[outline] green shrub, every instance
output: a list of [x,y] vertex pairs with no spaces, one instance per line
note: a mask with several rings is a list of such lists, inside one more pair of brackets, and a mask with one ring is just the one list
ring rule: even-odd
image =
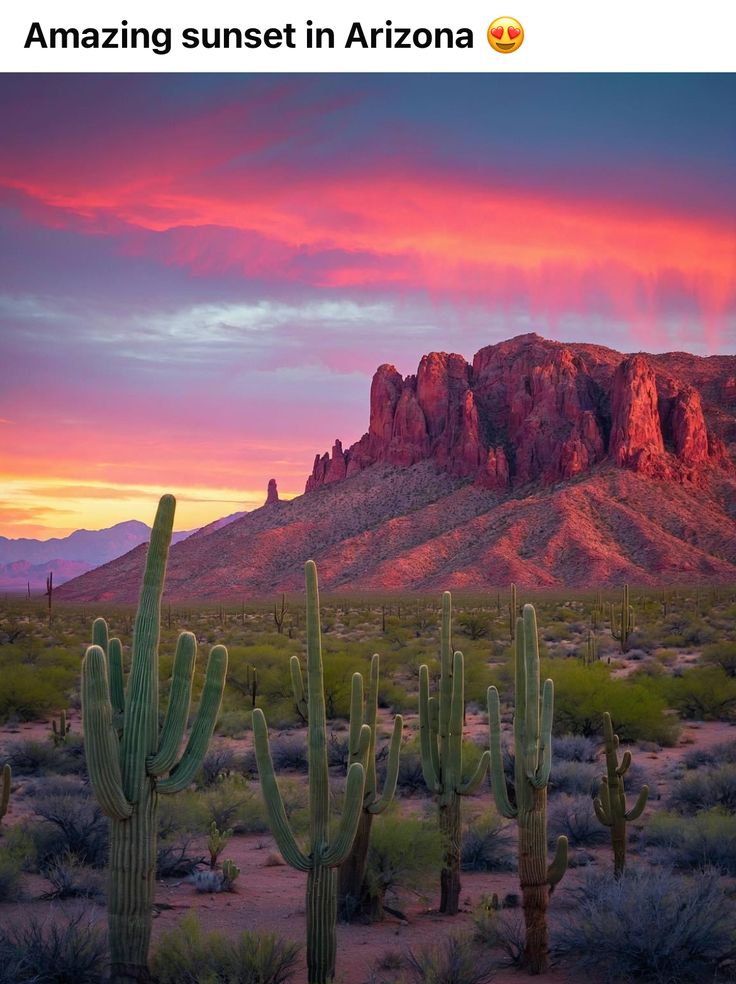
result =
[[736,716],[736,678],[731,677],[719,666],[706,666],[689,668],[679,676],[666,678],[661,682],[662,691],[671,706],[684,718],[698,720],[733,720]]
[[649,740],[665,745],[673,745],[679,731],[678,722],[666,713],[667,703],[656,691],[654,682],[631,682],[624,679],[612,679],[608,667],[601,663],[585,667],[571,661],[550,660],[543,667],[543,672],[555,681],[555,732],[591,736],[601,734],[603,712],[608,710],[616,724],[616,730],[623,741]]
[[366,878],[375,919],[382,916],[384,902],[387,896],[395,896],[403,890],[419,890],[426,882],[427,875],[440,869],[443,853],[442,837],[435,823],[412,817],[403,817],[394,809],[378,817],[373,825],[368,858],[368,868]]
[[682,813],[691,814],[717,807],[736,813],[736,765],[725,764],[715,768],[702,768],[688,772],[674,784],[668,800],[668,806]]
[[152,973],[159,984],[285,984],[295,973],[299,950],[296,944],[278,939],[275,935],[246,932],[231,940],[219,933],[203,933],[196,916],[190,913],[183,918],[176,928],[163,934],[152,959]]
[[655,855],[661,863],[685,870],[699,870],[705,867],[712,867],[726,875],[736,876],[736,816],[716,809],[685,818],[677,814],[657,813],[652,816],[644,828],[643,839],[646,846],[655,848]]
[[702,654],[702,659],[706,663],[718,666],[730,677],[736,677],[736,642],[732,641],[726,641],[712,644],[704,647]]

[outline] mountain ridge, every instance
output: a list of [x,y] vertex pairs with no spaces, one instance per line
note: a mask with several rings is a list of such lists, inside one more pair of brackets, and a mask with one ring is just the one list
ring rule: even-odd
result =
[[[369,430],[345,452],[337,440],[330,456],[318,455],[304,495],[286,502],[270,496],[264,506],[203,537],[193,536],[171,548],[165,593],[170,600],[242,599],[301,589],[301,565],[310,556],[318,562],[322,587],[329,591],[485,590],[515,581],[524,587],[588,587],[629,582],[646,585],[693,581],[736,581],[736,477],[732,457],[736,433],[736,356],[698,357],[680,353],[624,355],[602,346],[562,345],[529,334],[479,350],[471,366],[461,356],[434,352],[424,357],[416,375],[404,377],[386,363],[376,371],[371,389]],[[61,599],[133,601],[137,595],[145,550],[141,548],[69,582],[58,592]]]

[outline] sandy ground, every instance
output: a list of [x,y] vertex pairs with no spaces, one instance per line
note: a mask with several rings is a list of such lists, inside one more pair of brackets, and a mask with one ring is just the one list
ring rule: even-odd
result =
[[[284,864],[274,864],[275,846],[270,835],[233,836],[225,852],[241,867],[237,894],[199,895],[187,881],[161,881],[157,889],[157,912],[154,921],[154,941],[188,911],[196,910],[204,930],[218,929],[231,936],[245,929],[268,931],[303,944],[305,928],[305,877]],[[439,886],[426,885],[430,903],[417,898],[402,899],[405,921],[390,916],[380,925],[338,927],[338,983],[343,984],[367,984],[374,963],[388,951],[418,950],[452,934],[466,935],[473,931],[472,910],[484,895],[520,892],[515,873],[464,873],[462,877],[462,911],[453,918],[441,916],[431,907],[437,903]],[[17,925],[32,916],[45,921],[82,911],[95,923],[105,926],[105,906],[74,902],[43,902],[38,897],[48,885],[41,876],[29,875],[23,877],[23,900],[0,904],[0,921],[5,925]],[[695,746],[703,748],[736,738],[736,728],[723,723],[685,724],[677,747],[652,751],[634,750],[635,756],[659,782],[661,792],[666,793],[668,766],[680,759],[685,751]],[[585,868],[571,869],[551,901],[550,918],[552,925],[566,907],[567,890],[582,878]],[[48,724],[36,723],[0,731],[0,746],[10,739],[48,737]],[[5,825],[21,823],[30,817],[30,799],[15,795]],[[488,732],[482,715],[468,715],[466,736],[483,739]],[[469,801],[469,808],[478,811],[490,807],[491,797],[486,791]],[[610,849],[606,846],[591,851],[598,865],[610,864]],[[554,969],[542,979],[553,984],[571,980],[563,971]],[[520,980],[516,971],[501,971],[494,979],[499,984]],[[414,798],[406,801],[408,809],[423,807],[427,800]],[[295,984],[306,979],[304,964],[294,977]],[[79,730],[79,715],[71,715],[72,728]],[[247,741],[235,742],[241,754],[247,747]],[[17,779],[18,794],[27,780]],[[648,809],[659,807],[654,801]]]

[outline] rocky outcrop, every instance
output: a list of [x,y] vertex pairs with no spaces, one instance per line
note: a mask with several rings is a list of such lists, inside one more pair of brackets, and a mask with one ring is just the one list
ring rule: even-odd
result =
[[269,480],[267,488],[267,495],[265,503],[266,506],[278,503],[280,501],[278,491],[276,480],[272,478]]
[[[461,355],[433,352],[423,356],[416,374],[403,377],[393,365],[381,365],[372,378],[369,431],[345,452],[337,440],[331,454],[317,455],[305,491],[355,475],[378,461],[405,467],[427,460],[452,476],[471,479],[480,487],[501,491],[533,483],[549,485],[581,475],[603,461],[656,478],[701,485],[714,467],[731,467],[724,444],[709,430],[698,388],[661,370],[662,357],[642,355],[624,356],[603,347],[564,345],[530,334],[479,350],[470,366]],[[722,390],[729,395],[733,387],[731,378],[723,380]]]

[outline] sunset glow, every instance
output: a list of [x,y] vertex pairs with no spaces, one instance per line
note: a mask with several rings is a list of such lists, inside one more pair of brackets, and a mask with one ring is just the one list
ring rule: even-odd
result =
[[262,504],[268,479],[276,477],[282,496],[300,493],[314,456],[339,436],[348,444],[365,430],[371,372],[387,360],[406,373],[432,348],[472,355],[481,346],[530,330],[560,340],[598,342],[624,351],[685,349],[702,354],[736,351],[736,198],[732,76],[464,77],[6,76],[0,116],[0,249],[4,258],[0,280],[0,535],[45,537],[151,515],[154,498],[164,489],[179,495],[178,529]]

